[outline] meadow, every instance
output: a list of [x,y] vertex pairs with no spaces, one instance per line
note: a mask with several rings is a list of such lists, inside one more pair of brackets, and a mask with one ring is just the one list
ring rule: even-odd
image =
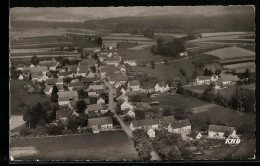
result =
[[17,148],[30,147],[34,147],[36,153],[34,154],[21,155],[13,158],[16,160],[24,160],[28,161],[37,159],[41,161],[52,160],[59,160],[68,161],[81,160],[85,160],[91,161],[96,160],[103,161],[101,160],[112,161],[135,160],[139,159],[137,152],[136,152],[132,143],[124,132],[120,131],[116,131],[114,132],[102,132],[98,134],[77,135],[73,136],[64,136],[60,137],[31,139],[15,140],[11,141],[10,147],[11,149],[11,153],[17,151]]

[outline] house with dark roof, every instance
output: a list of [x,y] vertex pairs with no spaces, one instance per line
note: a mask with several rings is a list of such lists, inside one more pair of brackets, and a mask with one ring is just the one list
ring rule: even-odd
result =
[[154,88],[156,92],[162,92],[160,93],[166,92],[170,89],[168,85],[169,84],[167,84],[164,82],[160,82],[156,84]]
[[78,95],[77,91],[64,91],[56,93],[58,94],[58,102],[60,106],[64,105],[68,105],[67,106],[71,103],[69,102],[73,100],[78,100]]
[[119,68],[114,66],[115,65],[107,65],[103,66],[100,66],[100,69],[99,67],[101,78],[104,78],[110,75],[112,75],[116,73],[120,73],[120,72]]
[[168,128],[168,132],[173,133],[182,134],[180,133],[185,133],[189,134],[191,130],[191,125],[189,119],[187,119],[183,120],[175,121],[169,124]]
[[129,81],[127,85],[128,88],[133,91],[139,91],[140,89],[140,82],[137,80],[132,80],[134,81]]
[[54,71],[55,71],[57,66],[58,66],[59,63],[55,60],[48,60],[46,61],[45,59],[44,61],[40,61],[39,64],[39,66],[46,66],[49,70]]
[[125,116],[129,116],[127,117],[135,118],[135,112],[134,111],[129,109],[126,109],[123,111],[124,115]]
[[59,84],[63,85],[63,78],[49,78],[51,79],[46,79],[46,85],[52,85],[57,84],[55,85]]
[[88,119],[88,128],[91,129],[93,130],[91,131],[105,131],[113,129],[113,122],[111,117],[109,115],[108,117],[94,118]]
[[223,84],[224,86],[227,85],[235,84],[238,80],[239,82],[239,79],[237,75],[222,73],[220,75],[220,80]]
[[80,82],[75,82],[73,83],[68,83],[68,88],[70,91],[83,89],[84,84]]
[[128,96],[124,94],[122,94],[116,98],[116,102],[117,101],[121,100],[128,101]]
[[223,126],[217,125],[209,125],[208,132],[208,138],[215,139],[224,139],[229,136],[232,135],[236,135],[236,131],[234,127]]
[[99,77],[94,77],[90,78],[82,77],[81,80],[82,83],[85,84],[90,84],[97,83],[101,81],[101,78]]
[[85,113],[87,114],[91,112],[99,113],[103,114],[108,112],[108,108],[106,104],[102,103],[100,104],[94,104],[88,105]]
[[145,128],[144,126],[144,130],[150,138],[154,138],[155,136],[155,132],[150,126],[146,126]]
[[98,61],[94,59],[81,59],[83,60],[79,63],[79,67],[78,70],[77,75],[80,75],[84,77],[85,75],[86,77],[88,73],[89,73],[91,65],[92,66],[96,66],[97,68],[98,62]]
[[118,67],[121,60],[122,59],[118,56],[116,57],[109,57],[105,58],[104,63],[107,65],[115,65],[113,66]]
[[71,100],[69,105],[70,109],[75,109],[76,107],[77,102],[82,100],[88,105],[92,104],[90,103],[90,99],[88,98],[85,99],[75,100]]
[[161,121],[162,127],[166,129],[167,131],[168,129],[169,124],[175,122],[176,120],[173,115],[169,116],[163,116],[163,117]]
[[108,75],[109,84],[113,85],[117,82],[119,82],[124,85],[126,84],[124,83],[126,83],[128,79],[127,75],[121,74],[114,74],[109,76]]
[[41,82],[46,81],[47,78],[48,80],[48,76],[45,74],[41,72],[34,72],[32,73],[31,74],[31,81],[34,82]]
[[159,124],[159,119],[155,118],[156,119],[152,119],[136,120],[131,122],[130,126],[130,130],[135,131],[133,130],[140,129],[144,129],[146,127],[150,127],[154,130],[156,129],[157,131]]
[[110,50],[118,48],[117,47],[117,43],[115,42],[103,42],[102,45],[103,43],[103,48],[109,49]]

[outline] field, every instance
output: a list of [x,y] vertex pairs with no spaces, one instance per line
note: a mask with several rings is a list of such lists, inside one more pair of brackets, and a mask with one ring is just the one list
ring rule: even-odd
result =
[[171,106],[169,107],[179,108],[183,108],[187,109],[204,105],[208,104],[207,103],[193,97],[185,97],[181,95],[175,95],[161,94],[153,99],[160,102],[159,106],[162,107]]
[[10,83],[10,88],[11,92],[10,99],[11,99],[10,108],[11,115],[21,115],[25,112],[23,110],[19,110],[19,105],[22,101],[23,102],[31,106],[35,105],[39,102],[43,103],[47,101],[50,101],[49,97],[42,97],[38,94],[34,93],[35,94],[29,94],[26,92],[24,87],[23,87],[26,82],[25,81],[17,80],[11,80]]
[[240,58],[240,59],[226,60],[221,60],[219,61],[221,65],[227,65],[241,63],[250,62],[254,62],[255,60],[255,58]]
[[[208,121],[213,124],[217,123],[219,121],[228,125],[229,126],[231,126],[238,127],[244,123],[248,124],[250,126],[255,127],[255,115],[247,113],[245,113],[233,110],[220,106],[216,105],[215,107],[212,107],[208,109],[208,111],[197,113],[190,115],[190,120],[194,122],[196,119],[200,121],[205,123]],[[196,123],[194,123],[193,125],[195,129],[196,127]]]
[[244,63],[240,63],[228,65],[224,65],[223,68],[231,70],[235,70],[237,73],[241,72],[245,72],[246,69],[248,69],[252,72],[255,72],[255,63],[253,62],[248,62]]
[[133,160],[139,160],[138,155],[134,148],[133,144],[129,139],[124,132],[117,131],[115,132],[105,132],[97,134],[82,135],[57,137],[58,138],[41,138],[30,140],[18,140],[12,141],[10,145],[11,149],[11,153],[17,153],[18,148],[22,148],[29,147],[34,148],[33,149],[36,154],[27,154],[14,156],[14,160],[35,160],[37,159],[42,161],[45,160],[62,160],[66,161],[79,160],[108,160],[112,161]]
[[185,87],[185,89],[192,91],[199,94],[201,94],[209,87],[206,85],[199,85],[197,86]]
[[216,32],[214,33],[203,33],[201,34],[203,38],[211,37],[216,36],[223,36],[238,35],[246,35],[249,33],[245,32]]

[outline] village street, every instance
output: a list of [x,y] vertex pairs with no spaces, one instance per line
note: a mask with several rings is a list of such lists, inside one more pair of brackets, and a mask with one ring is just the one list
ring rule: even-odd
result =
[[[113,92],[114,90],[113,86],[111,86],[105,79],[104,82],[105,86],[109,88],[109,110],[114,113],[114,117],[118,120],[123,130],[127,134],[130,139],[133,137],[132,131],[128,128],[116,112],[115,109],[115,104],[113,98]],[[157,153],[153,150],[151,153],[152,156],[151,160],[161,160]]]

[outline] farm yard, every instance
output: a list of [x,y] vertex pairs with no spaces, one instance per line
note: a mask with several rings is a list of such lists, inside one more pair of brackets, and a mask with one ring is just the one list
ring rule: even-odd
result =
[[[10,147],[11,155],[14,154],[13,156],[15,160],[35,160],[37,159],[41,161],[46,160],[64,160],[68,161],[81,160],[108,160],[112,161],[125,160],[139,160],[138,154],[136,152],[132,143],[124,132],[120,131],[116,131],[114,132],[105,132],[97,134],[78,135],[72,136],[53,137],[43,138],[39,138],[16,140],[11,141]],[[34,153],[28,154],[22,154],[18,152],[22,150],[28,146]],[[31,152],[27,150],[26,152]]]

